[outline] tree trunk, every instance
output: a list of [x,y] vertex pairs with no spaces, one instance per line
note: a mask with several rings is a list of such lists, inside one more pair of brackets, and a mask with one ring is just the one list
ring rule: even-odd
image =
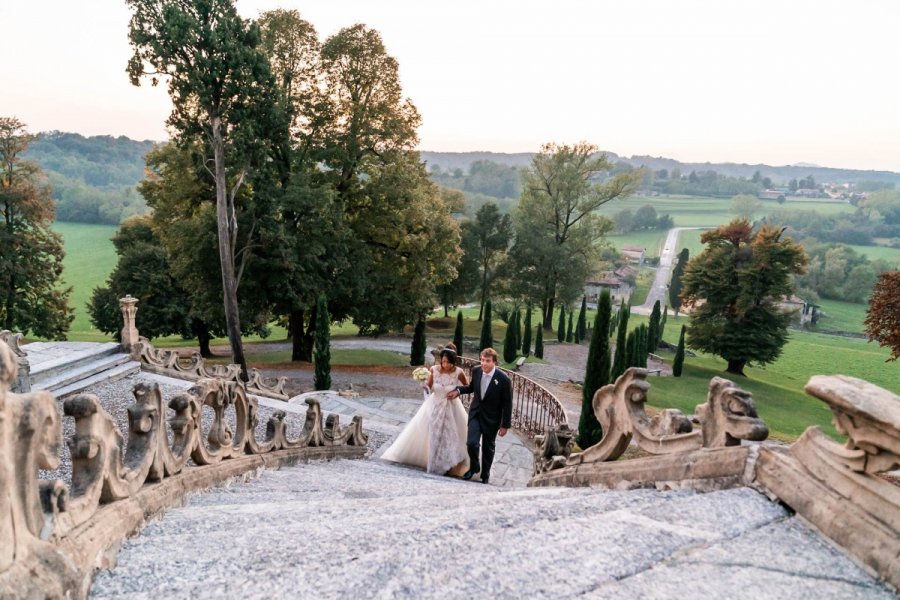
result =
[[305,310],[293,310],[289,316],[289,329],[292,340],[292,361],[312,362],[312,337],[307,335],[304,328],[305,314]]
[[738,360],[728,359],[728,366],[725,372],[731,373],[736,375],[745,376],[744,370],[743,369],[746,364],[746,360]]
[[211,336],[208,327],[202,319],[193,318],[191,327],[194,334],[197,338],[201,357],[208,358],[212,356],[210,345]]
[[221,130],[221,121],[219,117],[212,117],[213,150],[214,154],[219,256],[223,287],[223,298],[227,332],[232,354],[233,363],[240,366],[242,381],[249,381],[246,363],[242,347],[240,320],[237,297],[237,281],[235,276],[233,238],[237,225],[233,207],[227,192],[227,184],[224,160],[224,141]]
[[555,304],[554,302],[554,298],[550,298],[544,301],[545,311],[544,318],[543,327],[545,331],[553,331],[553,324],[552,322]]

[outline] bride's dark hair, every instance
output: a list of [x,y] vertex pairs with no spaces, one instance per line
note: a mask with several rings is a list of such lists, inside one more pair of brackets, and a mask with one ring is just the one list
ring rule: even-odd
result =
[[447,357],[450,364],[455,365],[457,362],[457,353],[451,348],[446,347],[440,351],[440,358],[442,359],[445,357]]

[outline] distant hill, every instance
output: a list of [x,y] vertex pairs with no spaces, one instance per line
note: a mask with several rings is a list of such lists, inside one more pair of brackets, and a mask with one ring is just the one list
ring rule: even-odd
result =
[[[732,177],[751,178],[757,170],[762,177],[770,177],[775,185],[787,185],[791,179],[801,179],[813,176],[818,183],[856,183],[862,181],[882,181],[896,186],[900,185],[900,173],[885,171],[844,169],[824,167],[803,163],[797,165],[773,166],[761,164],[713,163],[687,163],[668,158],[637,155],[625,157],[609,151],[604,151],[613,162],[624,162],[636,168],[646,167],[655,171],[679,169],[684,176],[693,171],[697,172],[713,170],[720,174]],[[510,167],[524,167],[529,165],[534,153],[454,152],[441,152],[421,151],[422,158],[431,167],[438,165],[445,170],[452,170],[458,168],[466,172],[475,161],[486,160]]]
[[135,186],[144,176],[144,157],[155,143],[149,140],[137,141],[124,137],[99,136],[85,137],[79,134],[54,131],[43,133],[32,143],[24,157],[37,163],[47,175],[52,187],[57,210],[57,220],[62,221],[111,224],[116,225],[129,216],[146,213],[147,209],[142,197],[135,191]]

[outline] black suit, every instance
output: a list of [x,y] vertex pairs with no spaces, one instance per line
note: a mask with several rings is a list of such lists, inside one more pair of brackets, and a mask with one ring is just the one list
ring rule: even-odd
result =
[[472,379],[468,386],[460,386],[458,389],[461,394],[475,393],[469,407],[467,446],[470,461],[470,468],[476,471],[479,464],[479,444],[483,442],[481,466],[481,477],[484,481],[489,478],[491,466],[494,458],[496,437],[500,428],[510,429],[511,425],[512,405],[512,387],[509,378],[496,367],[493,369],[491,381],[483,397],[481,391],[481,385],[483,373],[479,366],[472,370]]

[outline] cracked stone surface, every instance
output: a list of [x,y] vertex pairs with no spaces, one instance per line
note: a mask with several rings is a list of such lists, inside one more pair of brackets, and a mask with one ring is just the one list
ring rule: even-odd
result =
[[584,597],[615,598],[892,598],[896,596],[780,506],[747,488],[701,494],[693,492],[619,491],[565,488],[507,489],[445,478],[375,460],[314,463],[261,473],[257,479],[192,496],[186,505],[147,525],[140,536],[124,542],[115,570],[98,573],[91,592],[92,598],[321,598],[344,597],[405,598],[561,598]]

